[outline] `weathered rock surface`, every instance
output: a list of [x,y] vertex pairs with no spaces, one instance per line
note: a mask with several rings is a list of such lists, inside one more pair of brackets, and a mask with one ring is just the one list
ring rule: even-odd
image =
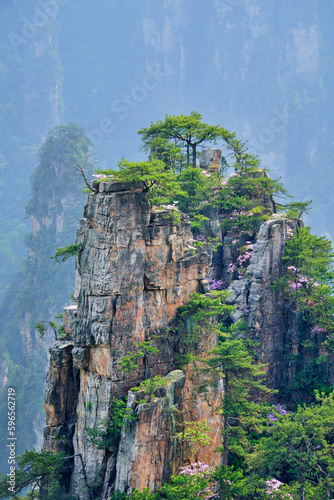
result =
[[220,167],[222,152],[220,149],[213,148],[209,148],[202,151],[199,158],[200,168],[205,169],[207,169],[211,171],[218,171]]
[[[142,391],[135,393],[130,393],[128,401],[128,408],[135,410],[138,415],[138,419],[129,426],[126,422],[123,426],[117,461],[117,471],[115,489],[123,492],[133,488],[143,489],[148,487],[152,491],[177,470],[175,462],[176,434],[177,430],[176,419],[180,420],[176,413],[180,408],[180,402],[185,381],[185,376],[181,370],[170,372],[165,378],[168,384],[155,392],[160,393],[160,397],[154,397],[151,402],[143,404],[138,403],[145,395]],[[160,463],[165,464],[162,468]],[[148,435],[152,439],[147,439]]]
[[[194,291],[209,292],[207,277],[222,278],[232,257],[230,235],[217,234],[223,243],[214,258],[203,250],[193,247],[189,219],[181,213],[181,223],[173,224],[172,208],[151,209],[142,184],[114,183],[96,184],[99,192],[90,195],[76,240],[82,244],[77,260],[76,283],[77,305],[64,309],[64,323],[68,338],[52,346],[45,401],[47,424],[45,431],[45,446],[49,449],[63,450],[75,456],[70,480],[72,493],[80,500],[109,497],[114,490],[126,492],[147,487],[153,492],[191,457],[211,465],[219,465],[221,454],[214,452],[221,444],[222,421],[219,412],[223,387],[223,381],[202,396],[197,389],[205,382],[198,360],[177,371],[177,359],[185,352],[183,341],[174,330],[177,311]],[[249,324],[251,338],[256,342],[255,352],[258,358],[267,363],[267,384],[273,388],[292,388],[299,369],[307,370],[309,361],[303,345],[304,335],[302,321],[290,307],[278,287],[272,287],[282,274],[282,260],[287,237],[301,225],[301,221],[292,221],[275,213],[259,230],[245,277],[231,283],[229,302],[238,305],[232,317],[234,323],[243,317]],[[124,399],[128,395],[128,407],[137,419],[123,426],[119,445],[100,449],[90,441],[87,429],[105,429],[116,397]],[[180,439],[187,422],[206,422],[210,427],[211,443],[190,453],[189,445]],[[131,373],[124,373],[118,364],[121,358],[138,350],[138,343],[148,341],[160,351],[155,354],[145,354]],[[164,377],[167,383],[149,397],[142,392],[128,391],[142,381],[157,375]],[[203,353],[216,343],[214,332],[200,332],[196,345],[197,352]],[[212,216],[212,227],[218,228],[221,215],[216,211]],[[321,339],[308,334],[319,355]],[[273,200],[264,198],[261,202],[273,212]],[[327,364],[328,378],[333,379],[332,364]]]
[[[88,440],[86,428],[105,426],[105,421],[109,416],[113,398],[126,396],[130,387],[147,378],[157,375],[166,376],[174,366],[176,357],[180,354],[177,340],[168,330],[168,326],[175,316],[179,307],[187,302],[190,294],[199,289],[211,262],[211,255],[192,246],[192,236],[188,216],[181,214],[181,224],[174,224],[170,209],[151,209],[142,184],[112,183],[101,183],[97,194],[90,195],[78,234],[77,242],[82,244],[77,260],[77,280],[75,293],[79,296],[78,304],[64,309],[65,330],[72,341],[58,341],[52,349],[47,384],[45,446],[50,449],[60,449],[53,437],[61,434],[63,427],[70,438],[68,448],[76,455],[71,482],[71,491],[82,500],[91,498],[85,482],[98,494],[112,491],[115,482],[125,490],[147,486],[154,489],[181,465],[180,451],[173,442],[173,417],[166,409],[179,405],[182,422],[186,418],[201,421],[212,420],[210,404],[200,410],[185,410],[184,404],[191,406],[189,398],[196,392],[191,372],[186,382],[183,372],[173,372],[167,376],[168,381],[164,395],[147,405],[138,405],[138,421],[135,426],[130,447],[130,438],[124,430],[119,451],[100,450]],[[158,354],[146,355],[134,372],[126,376],[117,363],[127,353],[136,352],[136,344],[148,340],[160,350]],[[212,451],[221,437],[215,422],[217,435],[208,458],[210,465],[219,463],[219,456]],[[85,480],[83,474],[81,457],[85,464]],[[128,405],[134,404],[131,392]],[[100,475],[96,472],[104,468],[106,472]],[[152,462],[146,459],[152,453]]]
[[[320,354],[321,344],[325,339],[322,335],[310,333],[305,327],[302,316],[294,311],[291,306],[284,298],[280,289],[274,286],[282,275],[282,261],[288,230],[295,232],[302,225],[302,221],[290,220],[274,213],[271,219],[263,223],[259,231],[245,279],[240,279],[232,283],[229,288],[230,294],[228,302],[236,304],[238,308],[233,317],[234,323],[243,317],[248,322],[252,339],[258,344],[255,351],[261,362],[268,363],[267,374],[267,385],[272,388],[292,391],[297,376],[303,372],[311,374],[310,368],[312,361]],[[325,376],[330,384],[333,378],[332,362],[329,357],[327,364],[323,365],[320,377],[324,377],[324,370],[329,373]],[[309,354],[303,345],[307,339],[310,343]]]
[[247,279],[240,279],[232,283],[229,288],[230,294],[228,302],[237,304],[238,308],[232,319],[236,322],[242,318],[246,319],[250,327],[252,338],[260,344],[257,349],[258,354],[263,362],[269,363],[267,379],[269,385],[276,388],[286,382],[287,373],[281,370],[287,338],[287,319],[284,313],[284,301],[281,292],[272,285],[278,281],[282,273],[282,260],[288,228],[294,231],[298,228],[298,222],[280,217],[273,216],[271,220],[264,222],[260,228],[247,271]]

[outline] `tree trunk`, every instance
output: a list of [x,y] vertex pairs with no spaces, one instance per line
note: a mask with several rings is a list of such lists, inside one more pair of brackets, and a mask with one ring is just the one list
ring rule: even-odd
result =
[[189,165],[190,155],[190,151],[189,149],[190,147],[188,142],[187,144],[187,168]]
[[192,144],[192,158],[193,168],[196,168],[196,144]]
[[228,459],[228,437],[227,430],[228,416],[226,415],[224,415],[224,422],[223,420],[224,426],[223,445],[223,451],[222,462],[224,467],[227,467]]
[[224,408],[228,396],[229,386],[229,382],[228,373],[225,372],[224,388],[223,405],[224,416],[223,421],[223,454],[222,458],[223,466],[227,468],[228,458],[228,435],[227,431],[228,427],[228,415],[224,412],[226,412],[226,407]]

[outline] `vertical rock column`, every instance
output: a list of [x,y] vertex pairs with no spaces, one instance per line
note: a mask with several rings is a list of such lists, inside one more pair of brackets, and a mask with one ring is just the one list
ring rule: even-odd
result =
[[292,374],[289,366],[283,367],[289,354],[290,345],[297,342],[287,316],[284,298],[281,291],[274,285],[282,275],[283,263],[283,258],[288,229],[295,232],[302,222],[288,219],[274,213],[271,219],[261,225],[247,272],[247,279],[240,279],[232,283],[229,288],[231,294],[228,301],[237,305],[238,309],[234,316],[234,322],[244,317],[249,325],[252,338],[260,345],[255,349],[262,361],[269,364],[267,371],[267,382],[270,387],[277,389],[285,385],[291,385]]
[[[77,259],[76,278],[76,293],[79,297],[77,306],[65,310],[65,328],[74,345],[71,351],[72,369],[77,375],[77,397],[74,414],[75,423],[72,446],[75,457],[70,491],[82,500],[91,500],[91,495],[100,496],[104,485],[111,492],[116,474],[117,450],[99,449],[89,441],[86,428],[105,428],[114,396],[123,399],[127,394],[129,389],[145,378],[168,374],[173,367],[178,352],[173,340],[168,333],[168,325],[175,316],[179,307],[187,302],[190,294],[198,290],[199,282],[205,278],[211,259],[209,254],[192,246],[192,236],[188,217],[180,213],[180,224],[173,223],[173,212],[168,207],[151,210],[142,183],[99,183],[98,193],[89,195],[77,240],[82,246]],[[47,414],[47,426],[46,435],[53,436],[64,422],[50,416],[60,414],[57,404],[62,405],[60,395],[68,390],[54,366],[49,372],[46,406],[53,405]],[[152,341],[159,349],[159,353],[138,362],[138,369],[124,375],[117,362],[129,352],[136,352],[136,344],[143,341]],[[165,457],[170,457],[170,435],[168,422],[165,441],[163,440],[155,463],[156,481],[151,484],[153,488],[170,473],[170,465]],[[124,487],[139,487],[143,483],[135,481],[136,469],[130,468],[127,475],[129,483]],[[145,439],[152,450],[157,438],[152,425]],[[53,446],[52,439],[45,442],[48,448]],[[84,475],[82,464],[86,467]],[[58,372],[62,369],[59,363]]]

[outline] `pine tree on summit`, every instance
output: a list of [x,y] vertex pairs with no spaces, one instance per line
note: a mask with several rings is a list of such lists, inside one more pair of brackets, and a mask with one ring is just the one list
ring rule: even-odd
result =
[[189,115],[180,115],[176,116],[166,115],[164,122],[160,120],[155,123],[151,123],[150,127],[141,129],[138,132],[142,137],[144,144],[144,150],[151,150],[152,141],[158,137],[170,140],[174,140],[176,146],[186,150],[186,165],[190,166],[190,156],[192,156],[192,167],[196,168],[197,150],[197,146],[206,141],[216,144],[220,138],[226,141],[233,138],[235,135],[220,126],[221,125],[211,125],[201,122],[203,116],[199,113],[194,111]]

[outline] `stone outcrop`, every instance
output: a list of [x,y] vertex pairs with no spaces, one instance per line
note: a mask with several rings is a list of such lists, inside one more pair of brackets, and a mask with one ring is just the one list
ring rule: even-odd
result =
[[219,170],[221,161],[222,153],[221,149],[211,148],[206,148],[208,149],[203,150],[200,155],[200,168],[203,169],[207,169],[210,171],[217,171]]
[[[91,494],[111,494],[115,485],[123,491],[146,486],[154,490],[182,465],[180,444],[172,437],[176,431],[175,422],[198,421],[213,422],[212,443],[204,453],[209,463],[216,466],[219,462],[219,454],[213,451],[220,443],[221,434],[220,417],[212,416],[212,409],[218,405],[219,392],[211,393],[206,403],[200,407],[195,385],[197,374],[173,371],[176,359],[182,352],[176,335],[169,331],[169,327],[179,307],[187,302],[190,294],[199,290],[211,263],[211,254],[194,247],[188,216],[180,213],[180,223],[174,224],[174,209],[162,208],[152,210],[141,183],[100,183],[98,193],[90,195],[78,234],[77,242],[82,244],[77,260],[77,285],[78,305],[64,308],[64,324],[69,340],[59,341],[52,348],[45,400],[46,415],[45,444],[48,449],[64,450],[75,455],[70,490],[80,499],[89,499]],[[99,449],[88,440],[86,428],[105,427],[115,397],[124,399],[130,389],[140,381],[158,375],[166,377],[167,385],[150,402],[137,404],[137,394],[129,393],[128,408],[135,408],[138,419],[130,432],[123,430],[119,450]],[[138,368],[128,375],[123,372],[118,363],[124,355],[135,352],[139,342],[149,341],[160,350],[157,354],[147,354],[138,363]],[[205,350],[214,342],[214,338],[202,338],[199,345]],[[53,440],[57,436],[66,434],[67,440]],[[82,461],[85,465],[86,478],[83,480]],[[90,492],[85,485],[90,484]]]
[[[136,402],[143,399],[143,391],[129,394],[128,407],[133,410],[137,409],[138,419],[130,426],[123,426],[117,461],[117,472],[115,484],[116,491],[124,492],[130,487],[135,487],[141,490],[148,487],[153,490],[169,478],[171,474],[176,472],[175,462],[176,434],[176,419],[181,420],[177,415],[177,410],[180,410],[180,401],[182,397],[182,390],[185,384],[185,376],[182,371],[178,370],[169,373],[165,378],[167,385],[158,390],[161,394],[157,394],[150,403],[141,404]],[[147,439],[149,436],[155,436],[155,440]],[[163,467],[159,466],[163,462]]]
[[291,220],[275,213],[270,220],[264,222],[259,230],[245,278],[233,282],[229,287],[230,295],[227,302],[238,305],[237,311],[232,317],[234,322],[243,318],[248,322],[251,339],[256,343],[255,353],[262,362],[268,363],[266,383],[269,387],[286,392],[288,400],[298,393],[297,380],[301,375],[310,380],[315,374],[329,385],[334,383],[333,362],[334,358],[331,353],[321,367],[314,364],[314,360],[322,353],[321,344],[326,340],[324,334],[312,333],[305,323],[302,314],[297,312],[284,297],[280,288],[275,286],[282,275],[284,249],[286,240],[289,235],[296,232],[303,224],[302,220]]
[[293,221],[274,214],[271,219],[263,223],[259,231],[247,271],[246,278],[235,281],[229,286],[230,296],[227,301],[235,304],[239,307],[233,317],[235,322],[243,318],[248,322],[253,340],[259,343],[257,353],[262,361],[269,364],[267,375],[267,382],[270,387],[278,388],[287,382],[288,372],[282,370],[283,359],[287,344],[287,335],[289,318],[285,314],[283,297],[281,291],[273,286],[279,279],[282,274],[282,261],[288,228],[294,233],[302,221]]
[[[81,244],[76,267],[76,284],[77,304],[64,309],[64,324],[68,339],[56,342],[52,348],[45,400],[46,415],[45,448],[62,450],[74,456],[69,482],[71,492],[79,499],[109,498],[113,491],[127,492],[148,487],[153,492],[187,461],[195,458],[210,465],[219,465],[221,455],[215,451],[222,443],[222,421],[219,411],[223,389],[223,379],[203,397],[198,390],[205,380],[199,360],[181,367],[180,358],[185,352],[183,340],[175,327],[175,319],[179,307],[187,303],[190,295],[195,291],[210,292],[207,277],[220,278],[233,258],[232,234],[218,234],[222,244],[213,259],[210,253],[194,246],[188,217],[171,207],[151,209],[141,183],[106,183],[100,182],[96,194],[90,194],[77,236],[77,243]],[[271,388],[292,390],[298,369],[307,370],[309,361],[303,343],[305,336],[302,319],[291,308],[278,287],[273,286],[282,275],[282,261],[286,240],[303,222],[274,214],[260,227],[248,266],[243,277],[231,283],[228,302],[238,307],[231,319],[234,323],[243,318],[249,324],[249,335],[256,343],[254,348],[257,359],[267,363],[267,383]],[[88,429],[106,429],[117,397],[124,400],[127,395],[127,411],[136,418],[125,420],[118,443],[99,447],[90,440]],[[207,423],[210,428],[210,445],[195,448],[181,438],[188,422]],[[148,341],[157,351],[139,356],[132,371],[126,374],[119,364],[120,358],[138,351],[140,343]],[[200,331],[195,350],[202,355],[217,342],[214,332]],[[137,392],[130,391],[140,382],[159,375],[164,379],[147,395],[142,388]],[[321,339],[308,333],[315,352],[319,354]],[[215,211],[212,224],[218,228],[224,215]],[[274,200],[262,198],[261,202],[273,212]],[[331,364],[327,364],[328,378],[333,378]]]

